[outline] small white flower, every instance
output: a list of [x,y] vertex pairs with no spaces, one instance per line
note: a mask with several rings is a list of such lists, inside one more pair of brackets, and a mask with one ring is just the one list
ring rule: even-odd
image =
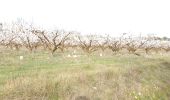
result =
[[102,56],[102,53],[100,53],[100,56]]
[[140,97],[141,93],[141,92],[139,92],[138,94]]
[[135,96],[135,99],[137,99],[137,96]]
[[19,58],[20,60],[24,60],[22,59],[25,57],[21,56]]
[[73,55],[74,58],[77,58],[77,55]]
[[67,54],[67,57],[71,57],[70,53],[68,56]]

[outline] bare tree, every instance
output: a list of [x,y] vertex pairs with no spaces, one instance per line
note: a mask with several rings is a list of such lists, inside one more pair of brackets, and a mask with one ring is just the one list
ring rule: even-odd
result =
[[141,44],[141,46],[142,44],[141,49],[144,49],[145,53],[148,54],[149,54],[149,50],[150,52],[153,48],[154,50],[154,48],[156,44],[155,40],[154,42],[154,37],[147,36],[149,37],[142,38],[141,42],[142,40]]
[[97,45],[96,47],[97,43],[97,40],[95,40],[95,36],[93,35],[88,35],[86,36],[78,36],[79,44],[79,45],[83,51],[89,55],[93,52],[97,50]]
[[161,39],[158,37],[156,37],[156,39],[155,37],[153,41],[155,42],[154,46],[152,50],[156,52],[157,53],[162,50],[162,46],[163,46],[161,43]]
[[163,47],[163,50],[167,51],[165,52],[170,52],[170,46],[165,46],[167,47]]
[[39,45],[40,42],[39,41],[38,37],[34,34],[32,32],[33,28],[33,24],[32,23],[28,23],[26,22],[22,19],[19,19],[14,23],[16,27],[15,32],[16,30],[16,36],[17,36],[19,41],[22,45],[23,46],[29,50],[31,52],[36,49]]
[[19,42],[17,40],[17,36],[15,32],[15,31],[12,30],[14,29],[7,29],[2,31],[4,32],[2,33],[3,37],[2,35],[1,38],[2,40],[0,41],[4,43],[2,44],[8,48],[13,49],[13,48],[19,50],[20,46],[21,46]]
[[105,36],[100,36],[97,41],[97,47],[103,51],[104,52],[108,47],[109,39],[109,35]]
[[[23,46],[24,46],[31,52],[36,49],[38,48],[36,47],[38,47],[40,42],[37,40],[33,40],[33,38],[36,38],[28,35],[24,35],[26,36],[21,36],[19,37],[21,41]],[[31,33],[31,35],[32,35],[32,34]]]
[[33,30],[32,32],[37,36],[44,45],[46,49],[47,48],[53,55],[55,51],[60,48],[64,48],[65,41],[66,42],[69,38],[69,37],[71,34],[71,32],[59,31],[51,32],[47,32],[39,30]]
[[170,52],[170,41],[165,41],[165,44],[162,45],[162,49],[167,53]]
[[5,33],[4,35],[3,25],[4,24],[0,23],[0,46],[4,46],[5,39],[4,37]]
[[137,53],[137,50],[141,48],[146,42],[147,41],[143,41],[141,38],[141,36],[139,37],[134,37],[128,36],[130,37],[125,40],[126,42],[126,47],[125,45],[126,48],[129,52],[130,53],[140,56],[140,55],[141,54]]
[[109,42],[109,46],[108,46],[110,50],[111,48],[112,52],[116,53],[120,51],[123,47],[121,39],[120,40],[113,39]]

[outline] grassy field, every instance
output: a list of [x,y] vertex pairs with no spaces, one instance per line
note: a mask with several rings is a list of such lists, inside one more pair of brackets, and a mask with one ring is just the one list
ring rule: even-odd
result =
[[[95,53],[89,57],[80,52],[76,53],[77,57],[68,57],[69,52],[63,53],[57,53],[53,56],[46,52],[39,52],[29,53],[25,51],[16,52],[8,50],[0,52],[0,100],[170,100],[170,54],[156,54],[144,55],[138,56],[130,54],[119,54],[115,55],[108,53],[102,55],[104,56],[99,56],[99,53]],[[20,56],[24,56],[23,60],[19,60]]]

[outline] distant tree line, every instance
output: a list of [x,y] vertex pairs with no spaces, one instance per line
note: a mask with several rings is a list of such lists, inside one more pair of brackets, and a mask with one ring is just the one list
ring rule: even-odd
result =
[[76,32],[69,32],[62,30],[60,30],[50,31],[35,27],[31,24],[28,23],[21,19],[9,25],[0,23],[0,46],[2,47],[9,48],[13,50],[20,50],[25,47],[28,51],[32,52],[36,50],[40,49],[48,51],[52,54],[53,54],[58,50],[62,51],[63,52],[69,48],[79,48],[86,53],[90,55],[92,53],[98,50],[100,50],[103,52],[107,49],[111,50],[114,54],[118,53],[123,50],[125,50],[130,53],[137,55],[141,55],[137,52],[143,50],[146,54],[148,54],[152,51],[158,52],[161,51],[170,52],[170,38],[166,37],[161,38],[153,35],[143,36],[137,36],[135,37],[130,35],[126,33],[124,33],[119,37],[112,37],[108,35],[81,35],[80,33]]

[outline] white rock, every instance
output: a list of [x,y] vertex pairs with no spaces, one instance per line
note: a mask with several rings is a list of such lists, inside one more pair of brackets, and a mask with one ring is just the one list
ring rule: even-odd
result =
[[97,90],[97,87],[91,87],[95,90]]
[[24,60],[22,59],[25,57],[21,56],[19,58],[20,60]]

